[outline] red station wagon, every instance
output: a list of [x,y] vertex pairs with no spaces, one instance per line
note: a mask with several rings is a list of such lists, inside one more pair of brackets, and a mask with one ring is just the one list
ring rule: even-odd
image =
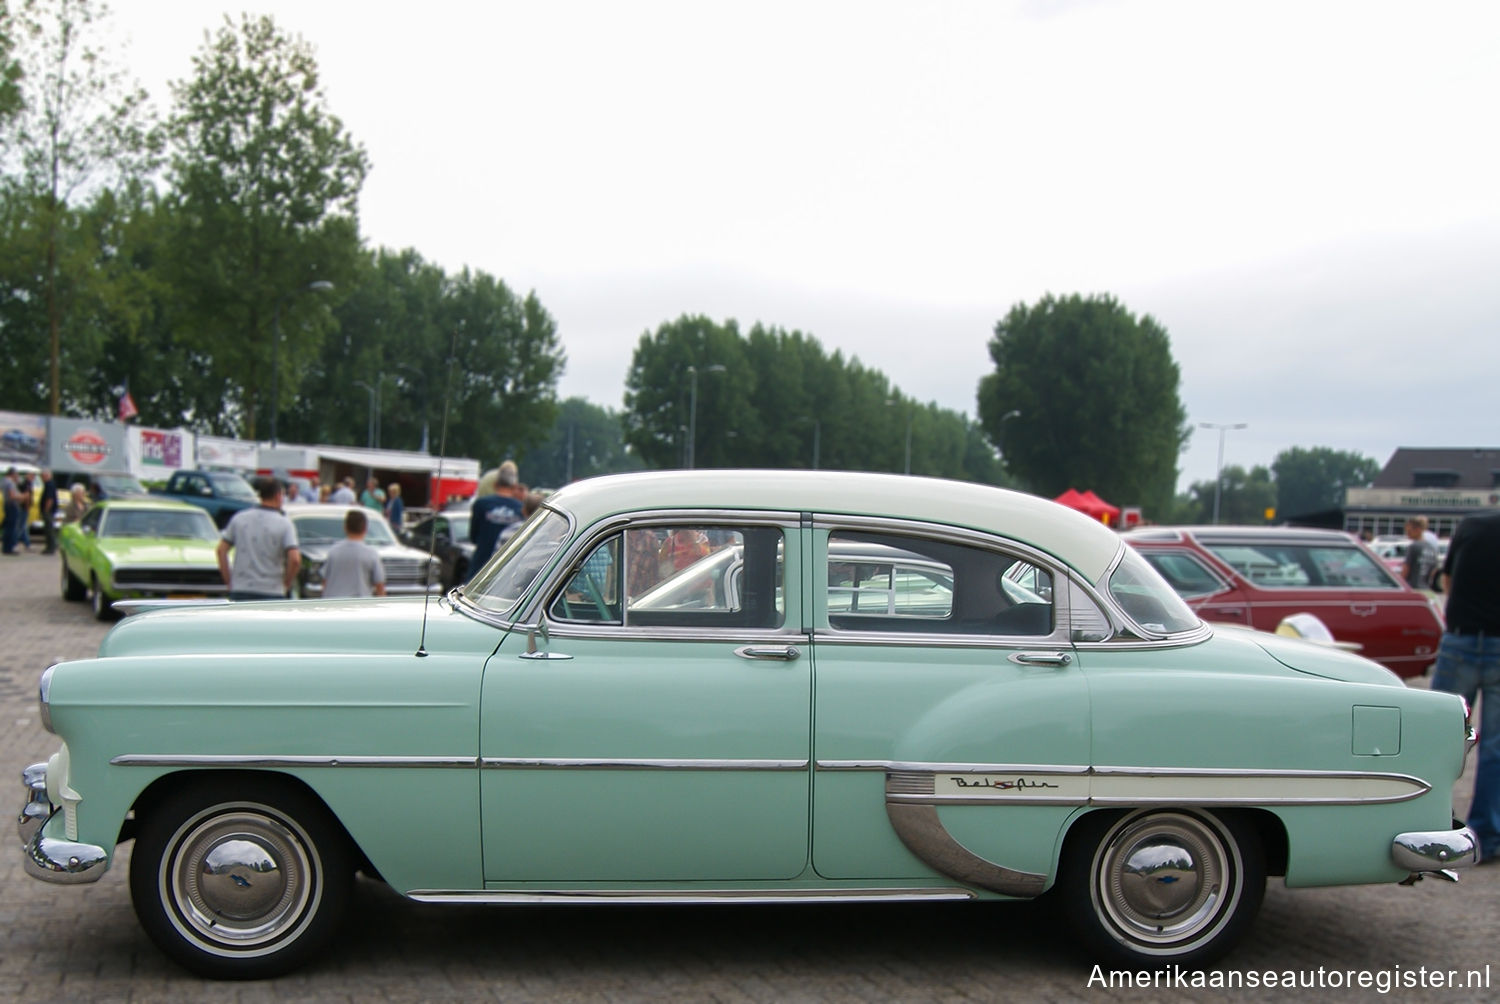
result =
[[1420,676],[1433,664],[1443,629],[1441,613],[1426,595],[1411,589],[1360,542],[1344,532],[1317,529],[1213,526],[1209,527],[1154,527],[1128,532],[1123,538],[1143,555],[1204,620],[1246,625],[1264,631],[1274,631],[1284,617],[1308,612],[1323,622],[1337,641],[1358,644],[1360,653],[1404,677]]

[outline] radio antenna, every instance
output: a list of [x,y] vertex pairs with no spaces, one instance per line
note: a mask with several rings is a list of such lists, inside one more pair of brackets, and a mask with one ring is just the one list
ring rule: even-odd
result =
[[[452,392],[453,369],[456,359],[457,326],[452,333],[445,375],[443,410],[439,442],[439,458],[436,476],[438,491],[442,490],[444,464],[446,457],[446,440]],[[428,654],[425,645],[425,637],[431,593],[429,588],[424,590],[424,600],[422,621],[418,648],[414,656],[424,659]],[[429,535],[428,575],[430,575],[435,552],[436,536],[435,529],[437,516],[441,509],[441,498],[438,499],[439,506],[434,510],[434,532]]]

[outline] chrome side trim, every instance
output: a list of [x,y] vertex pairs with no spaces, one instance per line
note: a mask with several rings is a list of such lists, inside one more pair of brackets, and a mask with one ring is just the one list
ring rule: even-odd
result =
[[817,770],[885,771],[888,775],[887,801],[916,804],[1003,804],[1108,806],[1179,805],[1337,805],[1398,803],[1418,798],[1432,789],[1430,784],[1413,776],[1388,772],[1269,770],[1214,768],[1164,768],[997,764],[950,764],[886,761],[818,761]]
[[351,767],[400,768],[476,768],[479,758],[471,756],[389,756],[211,755],[123,754],[110,759],[111,766],[154,767],[265,767],[298,768]]
[[741,905],[764,904],[963,901],[976,898],[970,890],[956,888],[882,889],[833,889],[754,890],[654,891],[624,890],[556,890],[524,891],[412,890],[405,894],[417,902],[442,904],[543,905],[579,905],[736,904]]
[[1010,869],[975,855],[960,844],[944,829],[934,806],[908,804],[887,800],[888,817],[899,838],[915,855],[935,869],[966,884],[1021,898],[1030,898],[1040,895],[1045,889],[1047,875]]
[[582,769],[744,771],[807,771],[811,765],[808,759],[723,759],[569,758],[438,756],[400,756],[204,755],[124,754],[110,759],[111,766],[143,767],[377,768],[498,769]]
[[1479,842],[1474,830],[1455,821],[1455,828],[1447,831],[1417,831],[1398,834],[1393,840],[1391,854],[1393,862],[1400,867],[1416,873],[1441,871],[1454,868],[1473,866],[1478,862]]
[[1019,772],[1084,775],[1090,773],[1089,766],[1061,765],[920,762],[916,761],[866,760],[819,760],[815,763],[818,770],[843,771],[894,771],[936,774],[951,773],[990,773],[994,774]]
[[806,771],[810,765],[810,760],[738,759],[638,759],[616,758],[521,758],[485,757],[480,759],[480,767],[497,769],[564,770],[648,770],[701,771]]

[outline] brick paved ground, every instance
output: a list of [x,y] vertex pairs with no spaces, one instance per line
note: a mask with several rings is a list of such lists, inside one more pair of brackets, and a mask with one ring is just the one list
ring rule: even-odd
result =
[[[293,976],[253,984],[210,984],[189,976],[159,956],[136,925],[124,879],[125,852],[99,884],[71,888],[47,885],[24,877],[9,822],[0,849],[0,1000],[225,1001],[777,1001],[1200,1000],[1225,996],[1240,1000],[1375,1000],[1376,990],[1246,990],[1224,994],[1192,989],[1090,989],[1090,964],[1068,950],[1065,936],[1032,904],[734,908],[531,908],[434,907],[407,902],[383,886],[361,880],[351,920],[325,961]],[[1400,992],[1391,998],[1442,1001],[1494,1001],[1500,980],[1500,867],[1470,871],[1458,887],[1429,880],[1411,889],[1392,886],[1289,891],[1273,879],[1259,920],[1246,942],[1220,968],[1238,970],[1390,970],[1491,968],[1491,988]],[[56,746],[36,720],[35,685],[41,669],[54,660],[90,655],[104,632],[82,605],[60,600],[56,558],[33,555],[0,559],[0,795],[7,814],[20,808],[20,767],[49,755]],[[1472,772],[1458,786],[1465,797]]]

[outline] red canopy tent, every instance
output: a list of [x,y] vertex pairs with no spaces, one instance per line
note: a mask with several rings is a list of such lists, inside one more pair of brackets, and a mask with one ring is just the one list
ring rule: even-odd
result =
[[1052,500],[1086,514],[1111,526],[1118,520],[1121,510],[1098,496],[1090,490],[1081,493],[1070,487],[1067,491]]

